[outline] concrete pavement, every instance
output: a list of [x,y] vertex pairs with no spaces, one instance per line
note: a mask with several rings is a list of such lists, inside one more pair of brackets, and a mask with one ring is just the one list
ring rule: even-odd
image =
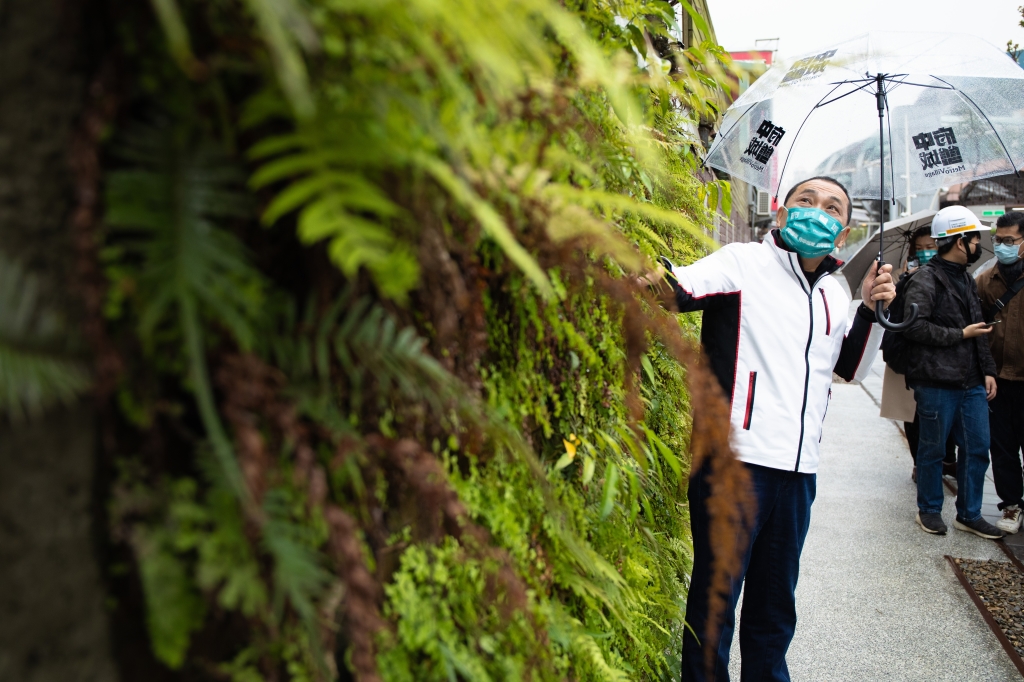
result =
[[[1002,681],[1021,678],[956,578],[943,556],[1006,560],[995,544],[952,528],[955,502],[947,490],[943,516],[951,531],[942,537],[925,534],[914,522],[916,489],[910,478],[911,462],[904,437],[893,421],[881,419],[871,392],[875,387],[871,378],[863,385],[833,385],[833,399],[825,425],[816,497],[797,590],[798,626],[788,659],[793,681],[830,681],[919,680]],[[734,640],[731,676],[739,681],[738,633]],[[880,393],[880,363],[877,388]]]

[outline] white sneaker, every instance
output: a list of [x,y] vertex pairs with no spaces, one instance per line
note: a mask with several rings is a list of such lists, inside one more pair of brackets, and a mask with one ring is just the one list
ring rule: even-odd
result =
[[1017,533],[1021,526],[1022,520],[1022,511],[1016,504],[1003,509],[1002,517],[995,525],[1004,532],[1012,534]]

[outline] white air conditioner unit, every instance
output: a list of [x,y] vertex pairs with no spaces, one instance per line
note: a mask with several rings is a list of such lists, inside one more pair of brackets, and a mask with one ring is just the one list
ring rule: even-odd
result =
[[760,216],[765,216],[770,215],[771,199],[769,192],[762,190],[757,190],[756,205],[756,214]]

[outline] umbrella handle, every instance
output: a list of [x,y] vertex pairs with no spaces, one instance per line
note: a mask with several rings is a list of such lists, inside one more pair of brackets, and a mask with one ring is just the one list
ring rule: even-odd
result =
[[[919,314],[917,303],[912,303],[909,314],[904,321],[897,323],[888,321],[883,301],[876,301],[875,306],[876,320],[883,328],[889,331],[898,332],[902,331],[914,324],[917,319]],[[885,264],[883,260],[879,257],[878,264],[878,268]]]
[[885,329],[889,331],[899,332],[904,330],[914,324],[918,316],[918,305],[912,302],[910,313],[908,318],[902,322],[898,323],[894,323],[889,321],[886,316],[886,312],[882,301],[876,301],[875,311],[878,323]]

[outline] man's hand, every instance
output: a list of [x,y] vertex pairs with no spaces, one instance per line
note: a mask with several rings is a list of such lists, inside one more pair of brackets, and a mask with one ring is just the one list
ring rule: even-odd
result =
[[995,377],[989,376],[985,376],[985,382],[986,396],[988,401],[992,400],[996,397],[997,389],[997,383]]
[[862,284],[861,292],[863,301],[870,306],[877,301],[883,301],[886,310],[896,295],[895,288],[891,274],[892,264],[884,264],[879,272],[877,260],[873,262]]
[[963,329],[963,338],[968,339],[988,334],[992,332],[992,327],[987,323],[983,322],[969,325]]
[[638,277],[636,281],[639,287],[649,287],[657,285],[663,281],[666,273],[666,271],[663,266],[659,264],[656,269]]

